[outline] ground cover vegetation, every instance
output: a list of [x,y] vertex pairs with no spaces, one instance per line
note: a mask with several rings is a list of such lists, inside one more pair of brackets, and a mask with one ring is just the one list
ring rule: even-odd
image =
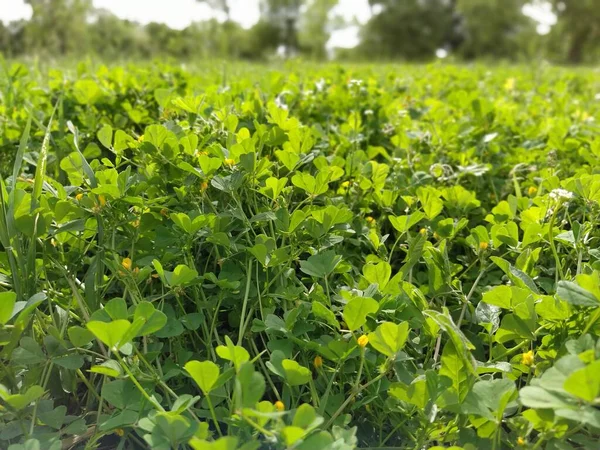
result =
[[0,447],[12,450],[85,448],[304,449],[348,449],[359,447],[498,449],[552,449],[595,448],[600,436],[600,205],[600,141],[598,130],[600,81],[592,70],[425,66],[288,66],[281,69],[240,65],[190,69],[165,65],[38,70],[18,63],[6,64],[0,80],[0,168]]

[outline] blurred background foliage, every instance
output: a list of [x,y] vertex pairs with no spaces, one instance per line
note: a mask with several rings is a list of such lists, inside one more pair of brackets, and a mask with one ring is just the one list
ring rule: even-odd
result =
[[[350,23],[334,13],[338,0],[260,0],[260,19],[252,28],[245,29],[232,19],[232,0],[198,0],[219,11],[224,20],[212,19],[194,23],[180,31],[159,23],[142,24],[119,18],[107,10],[94,8],[91,0],[25,0],[32,8],[31,19],[0,23],[0,52],[7,58],[32,57],[45,58],[94,56],[108,61],[146,59],[166,56],[183,60],[210,58],[261,60],[299,56],[313,60],[337,59],[387,61],[421,61],[447,55],[457,60],[483,59],[517,61],[544,59],[557,63],[580,64],[594,64],[600,56],[600,0],[369,0],[371,18],[364,23]],[[331,50],[327,45],[332,33],[349,26],[360,27],[358,45],[353,48]],[[550,29],[540,33],[537,21],[523,13],[524,8],[541,5],[552,12],[557,21]]]

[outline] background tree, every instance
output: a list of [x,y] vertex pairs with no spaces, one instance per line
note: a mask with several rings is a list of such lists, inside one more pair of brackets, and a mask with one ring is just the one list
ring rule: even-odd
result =
[[445,46],[453,28],[453,2],[446,0],[369,0],[374,14],[361,31],[361,43],[358,52],[364,57],[375,57],[379,59],[393,59],[397,58],[411,60],[428,59],[435,55],[436,50]]
[[310,0],[307,4],[305,9],[300,18],[298,38],[299,45],[303,53],[314,59],[324,59],[327,57],[326,50],[326,46],[330,38],[332,25],[330,18],[331,9],[338,3],[338,0]]
[[459,28],[453,32],[462,36],[457,50],[458,54],[467,59],[472,59],[481,57],[514,59],[526,51],[526,40],[535,36],[535,24],[533,20],[523,14],[522,9],[528,0],[457,0],[455,4],[456,9],[455,13],[459,18]]
[[558,52],[559,57],[572,64],[578,64],[587,61],[597,60],[600,47],[600,0],[552,0],[553,10],[557,17],[557,23],[552,29],[550,37],[550,47]]
[[91,0],[25,0],[32,7],[32,16],[25,29],[25,35],[27,43],[29,49],[35,52],[47,51],[53,54],[62,56],[87,50],[87,19],[92,7]]
[[265,20],[271,23],[280,30],[279,36],[280,40],[278,47],[282,46],[284,50],[284,56],[289,57],[297,53],[299,47],[298,36],[298,24],[301,14],[301,8],[304,2],[303,0],[262,0],[260,4],[261,16]]

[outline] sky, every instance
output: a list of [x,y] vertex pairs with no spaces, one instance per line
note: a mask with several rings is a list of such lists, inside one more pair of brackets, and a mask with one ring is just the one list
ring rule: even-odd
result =
[[[139,22],[143,24],[154,22],[163,22],[172,28],[183,29],[193,22],[221,16],[205,4],[196,0],[93,0],[94,7],[105,8],[119,17]],[[232,18],[246,28],[251,27],[259,20],[259,0],[232,0]],[[355,19],[362,23],[366,22],[369,18],[371,13],[367,0],[340,0],[334,12],[350,21]],[[22,0],[0,0],[0,20],[6,23],[11,21],[31,17],[31,8]],[[546,3],[547,9],[543,4],[539,6],[531,6],[523,11],[538,21],[538,31],[541,35],[549,32],[551,26],[556,22],[556,18]],[[332,34],[328,47],[353,47],[358,44],[358,26],[351,26],[345,29],[337,31]]]

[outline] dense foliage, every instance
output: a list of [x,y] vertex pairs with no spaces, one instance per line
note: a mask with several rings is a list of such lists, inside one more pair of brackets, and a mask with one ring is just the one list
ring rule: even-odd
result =
[[599,79],[593,71],[439,66],[286,67],[280,70],[243,66],[187,69],[162,65],[39,71],[14,63],[0,79],[0,144],[3,170],[0,201],[0,447],[12,450],[77,448],[348,449],[357,447],[500,449],[523,448],[594,448],[600,436],[600,196]]

